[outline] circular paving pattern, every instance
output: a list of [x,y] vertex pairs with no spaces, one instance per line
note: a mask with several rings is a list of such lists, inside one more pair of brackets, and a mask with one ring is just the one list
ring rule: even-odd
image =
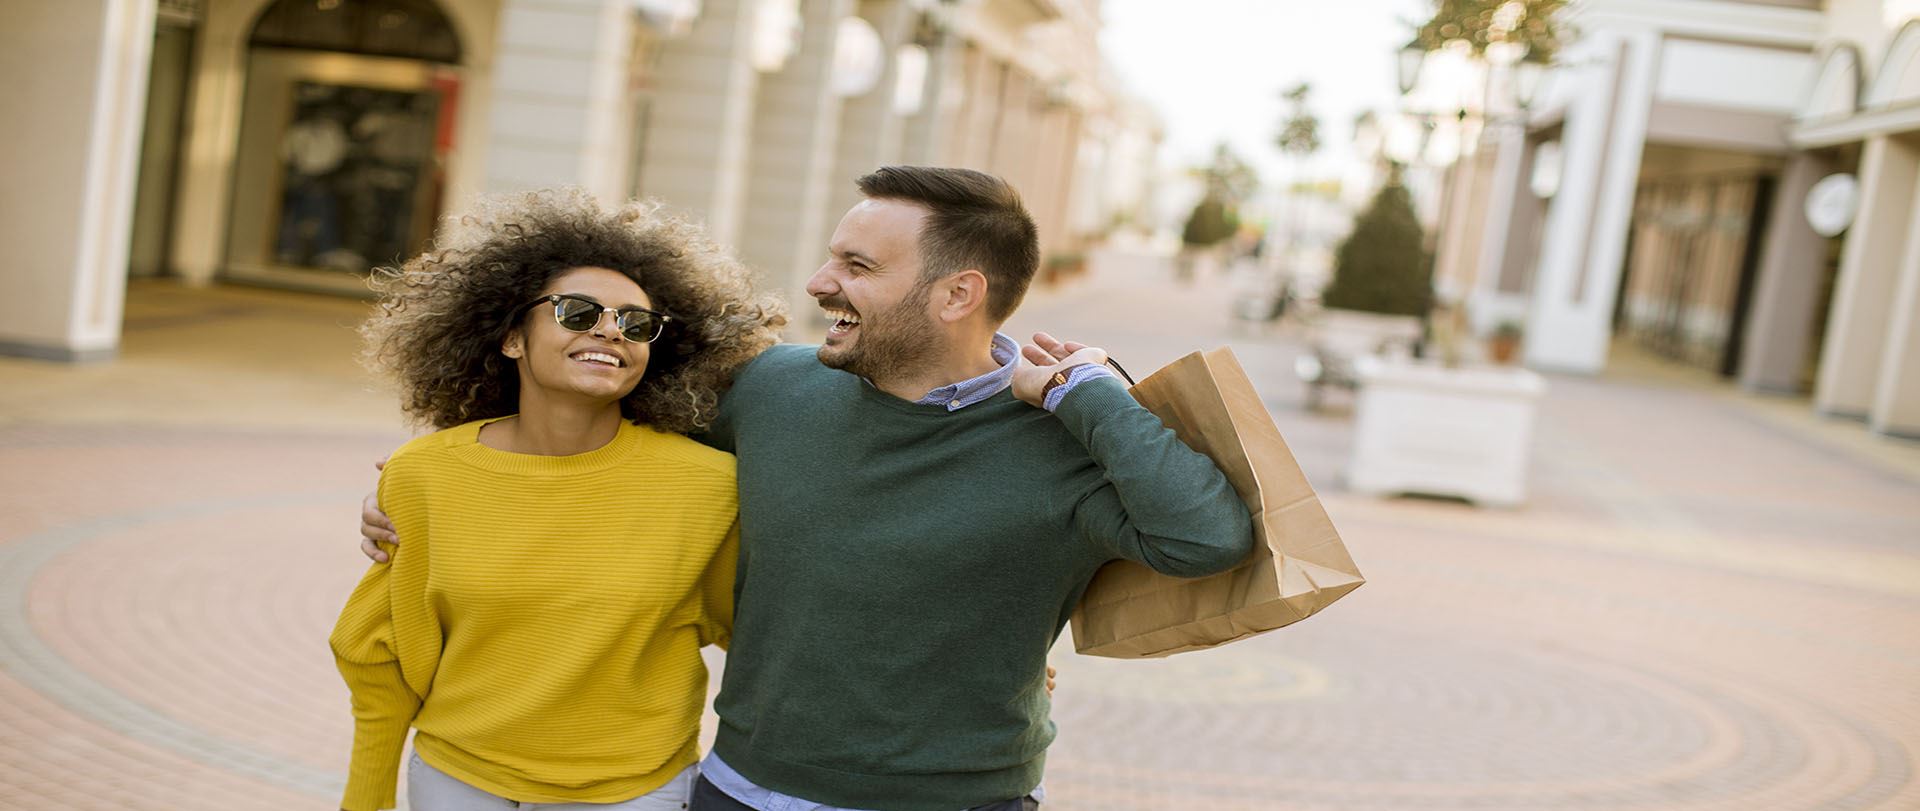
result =
[[[1427,809],[1431,808],[1900,809],[1920,807],[1913,770],[1920,692],[1888,686],[1888,674],[1920,674],[1911,639],[1888,646],[1920,613],[1915,601],[1840,594],[1825,586],[1774,583],[1608,552],[1574,552],[1548,545],[1523,545],[1429,528],[1423,537],[1407,537],[1344,506],[1338,517],[1349,536],[1367,538],[1369,584],[1313,620],[1244,642],[1165,660],[1123,661],[1064,656],[1055,713],[1062,732],[1050,758],[1049,785],[1071,808],[1152,807],[1155,802],[1225,808]],[[1872,624],[1833,624],[1831,617],[1865,620]]]
[[[1517,652],[1489,640],[1442,637],[1403,628],[1346,623],[1338,634],[1306,625],[1202,655],[1151,662],[1073,661],[1064,674],[1058,721],[1064,731],[1051,775],[1093,780],[1123,778],[1137,783],[1136,790],[1272,797],[1283,807],[1392,808],[1591,808],[1672,807],[1676,801],[1732,795],[1765,798],[1831,768],[1823,761],[1840,755],[1857,761],[1852,783],[1830,782],[1803,804],[1776,807],[1859,809],[1879,807],[1912,781],[1908,754],[1901,743],[1862,719],[1700,674],[1614,663],[1568,651]],[[1139,745],[1141,729],[1167,745]]]
[[[1920,655],[1911,633],[1920,623],[1920,600],[1644,557],[1633,544],[1612,549],[1467,532],[1425,522],[1431,506],[1343,501],[1336,514],[1373,581],[1317,618],[1250,641],[1164,660],[1119,661],[1074,656],[1066,639],[1054,656],[1062,671],[1047,781],[1050,809],[1688,809],[1833,811],[1920,808],[1913,764],[1920,737]],[[0,808],[178,808],[327,807],[340,784],[351,727],[324,637],[364,564],[352,542],[355,505],[373,479],[369,464],[398,440],[392,436],[266,436],[187,431],[113,434],[0,428],[0,730],[0,755]]]

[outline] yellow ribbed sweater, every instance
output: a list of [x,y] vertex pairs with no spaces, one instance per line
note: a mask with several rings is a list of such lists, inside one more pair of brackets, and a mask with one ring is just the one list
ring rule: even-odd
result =
[[697,650],[704,644],[726,644],[732,621],[732,593],[738,546],[734,457],[678,436],[624,423],[612,443],[588,453],[554,458],[504,452],[479,444],[477,421],[418,438],[397,450],[381,476],[378,499],[402,538],[389,563],[373,565],[350,598],[330,639],[339,669],[350,688],[357,729],[343,809],[358,811],[393,807],[398,766],[409,726],[418,728],[414,748],[425,762],[484,791],[522,802],[618,802],[653,791],[695,761],[707,673]]

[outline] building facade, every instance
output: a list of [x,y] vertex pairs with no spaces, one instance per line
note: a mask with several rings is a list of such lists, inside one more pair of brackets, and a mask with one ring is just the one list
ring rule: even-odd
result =
[[1586,0],[1571,7],[1568,21],[1577,33],[1541,90],[1542,99],[1510,126],[1489,127],[1481,151],[1458,164],[1440,251],[1440,286],[1456,288],[1483,332],[1506,320],[1525,322],[1525,361],[1538,368],[1579,373],[1601,372],[1611,350],[1624,344],[1733,379],[1748,390],[1809,395],[1820,413],[1864,420],[1878,433],[1920,436],[1920,246],[1915,195],[1920,185],[1920,70],[1910,65],[1920,54],[1920,3],[1901,0]]
[[[1766,259],[1778,297],[1790,299],[1811,290],[1822,306],[1823,329],[1781,349],[1813,364],[1813,404],[1823,413],[1864,419],[1877,432],[1920,437],[1920,239],[1920,206],[1914,205],[1920,182],[1920,4],[1904,0],[1832,0],[1816,80],[1788,131],[1795,150],[1782,185],[1789,204],[1799,208],[1806,199],[1823,197],[1819,185],[1827,177],[1853,178],[1854,193],[1838,195],[1843,233],[1831,238],[1810,236],[1807,217],[1790,218],[1789,236],[1770,240]],[[1819,215],[1827,200],[1816,199],[1806,210]]]
[[1022,191],[1051,253],[1068,251],[1147,192],[1116,188],[1101,177],[1135,172],[1141,119],[1115,87],[1098,52],[1099,0],[79,0],[8,4],[17,21],[0,39],[0,62],[28,80],[0,99],[7,125],[5,229],[21,260],[0,273],[19,295],[0,305],[0,352],[69,360],[110,356],[117,345],[127,277],[169,275],[193,284],[228,281],[364,295],[370,268],[395,264],[426,246],[436,223],[477,194],[566,185],[582,187],[605,201],[651,196],[694,218],[763,274],[769,287],[798,293],[841,213],[858,197],[851,180],[881,164],[912,163],[967,166],[1000,174]]

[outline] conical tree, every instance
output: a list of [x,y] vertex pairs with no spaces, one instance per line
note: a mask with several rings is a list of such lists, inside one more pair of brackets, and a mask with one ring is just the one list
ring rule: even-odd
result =
[[1233,235],[1238,227],[1236,215],[1220,197],[1209,194],[1196,205],[1183,227],[1182,240],[1185,245],[1195,248],[1202,248],[1214,245]]
[[1333,279],[1321,297],[1325,306],[1387,314],[1425,316],[1432,304],[1431,261],[1425,250],[1423,233],[1414,211],[1408,191],[1396,181],[1386,184],[1356,221],[1353,231],[1338,249]]

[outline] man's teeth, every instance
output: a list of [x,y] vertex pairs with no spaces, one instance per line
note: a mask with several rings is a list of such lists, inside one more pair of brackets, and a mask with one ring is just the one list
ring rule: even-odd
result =
[[829,322],[837,326],[846,327],[857,326],[860,322],[859,316],[851,312],[845,311],[832,310],[826,312],[826,316]]
[[617,367],[624,365],[619,358],[606,353],[594,352],[582,352],[572,356],[574,359],[582,361],[603,363]]

